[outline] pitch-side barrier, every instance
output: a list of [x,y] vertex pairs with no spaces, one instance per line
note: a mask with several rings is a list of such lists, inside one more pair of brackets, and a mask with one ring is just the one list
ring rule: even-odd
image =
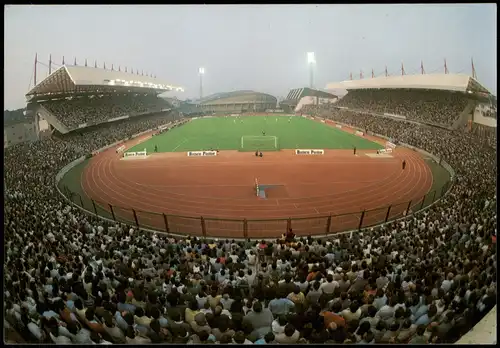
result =
[[324,155],[325,151],[322,149],[296,149],[295,152],[296,155]]
[[126,158],[142,158],[147,157],[147,152],[145,148],[144,151],[132,152],[125,152],[123,157]]
[[187,154],[188,157],[210,157],[217,156],[217,151],[188,151]]

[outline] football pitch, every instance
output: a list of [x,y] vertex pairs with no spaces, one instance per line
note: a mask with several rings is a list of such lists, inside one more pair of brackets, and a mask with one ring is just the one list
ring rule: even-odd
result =
[[143,151],[145,148],[148,153],[153,153],[156,145],[158,152],[177,152],[210,150],[269,151],[277,151],[283,149],[351,149],[355,147],[360,150],[375,149],[382,149],[383,146],[355,135],[345,132],[340,129],[312,120],[302,117],[295,116],[291,117],[285,116],[248,116],[246,117],[215,117],[194,119],[186,124],[155,136],[150,139],[131,148],[127,152]]

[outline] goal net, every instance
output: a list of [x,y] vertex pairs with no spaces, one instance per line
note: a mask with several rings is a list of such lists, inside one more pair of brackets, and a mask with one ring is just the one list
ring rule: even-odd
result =
[[240,151],[275,151],[279,150],[278,138],[275,136],[241,136]]

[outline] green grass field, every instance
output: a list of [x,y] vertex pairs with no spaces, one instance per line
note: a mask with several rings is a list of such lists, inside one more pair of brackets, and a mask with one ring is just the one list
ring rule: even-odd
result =
[[[383,146],[333,127],[303,117],[250,116],[246,117],[217,117],[196,119],[184,125],[152,138],[131,148],[128,152],[142,151],[146,149],[148,153],[153,152],[156,144],[159,152],[177,152],[205,150],[213,149],[226,150],[255,151],[255,150],[272,151],[283,149],[351,149],[355,147],[360,150],[367,149],[382,149]],[[262,136],[265,130],[266,136]]]

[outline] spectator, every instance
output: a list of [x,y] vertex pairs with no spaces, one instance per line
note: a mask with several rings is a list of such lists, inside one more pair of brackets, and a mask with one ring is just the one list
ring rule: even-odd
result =
[[[410,215],[403,220],[348,235],[338,235],[320,243],[310,238],[296,238],[291,242],[268,243],[201,240],[194,237],[178,238],[146,233],[119,222],[108,222],[86,214],[63,200],[52,183],[55,175],[66,164],[99,148],[137,133],[173,121],[176,116],[170,113],[136,117],[64,135],[55,135],[31,144],[21,144],[6,149],[4,157],[5,200],[4,205],[5,278],[5,319],[31,343],[108,344],[106,342],[140,344],[156,342],[181,344],[214,342],[243,344],[260,343],[370,343],[453,343],[477,323],[496,303],[496,248],[492,236],[496,236],[496,152],[474,134],[458,132],[350,111],[334,111],[317,109],[337,121],[369,130],[412,145],[444,158],[456,172],[453,185],[448,194],[427,210]],[[451,122],[455,107],[445,105],[441,122]],[[437,109],[432,114],[441,113],[441,105],[426,97],[432,106],[417,106],[423,110]],[[412,105],[405,96],[398,105]],[[245,299],[250,306],[244,315]],[[374,100],[387,100],[378,96]]]
[[275,339],[277,343],[282,344],[293,344],[297,343],[300,337],[300,334],[295,328],[292,324],[287,324],[285,327],[284,332],[279,334],[275,335]]

